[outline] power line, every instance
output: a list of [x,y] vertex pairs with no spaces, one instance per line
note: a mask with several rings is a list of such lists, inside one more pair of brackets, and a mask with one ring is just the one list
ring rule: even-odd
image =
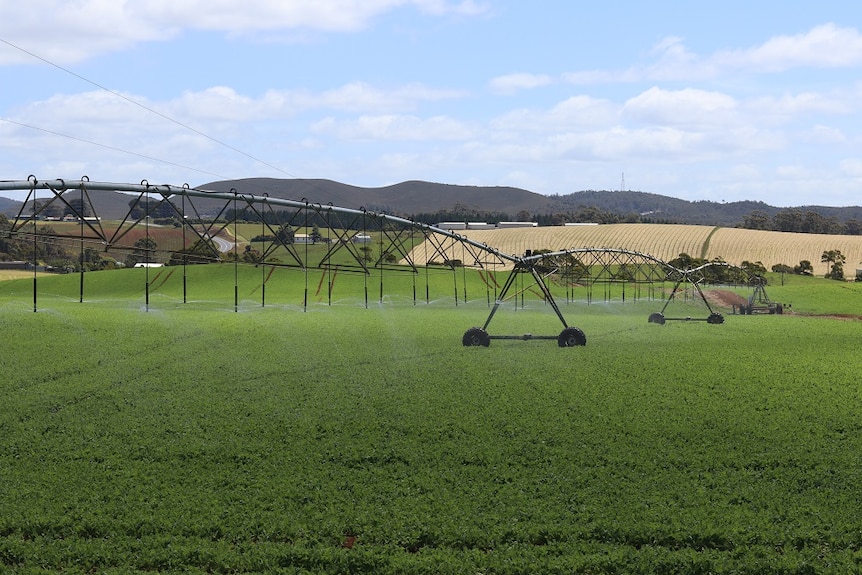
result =
[[34,130],[80,142],[110,150],[119,152],[162,163],[173,166],[224,179],[229,179],[224,176],[214,173],[154,157],[139,153],[77,137],[59,132],[20,122],[6,118],[0,118],[0,121],[5,122]]
[[[81,80],[93,86],[105,91],[134,105],[211,141],[272,169],[292,178],[299,178],[282,169],[256,157],[225,142],[211,136],[201,131],[149,107],[131,98],[100,84],[21,47],[0,37],[0,42]],[[177,164],[155,158],[147,158],[176,166]],[[110,148],[93,142],[87,142],[95,145]],[[56,133],[54,134],[63,136],[63,134]],[[119,149],[113,148],[119,151],[125,151]],[[200,170],[194,170],[205,173]]]

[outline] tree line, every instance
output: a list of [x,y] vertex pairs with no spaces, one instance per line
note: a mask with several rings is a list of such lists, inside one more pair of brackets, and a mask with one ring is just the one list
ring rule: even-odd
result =
[[747,229],[803,233],[840,235],[862,235],[862,222],[852,219],[842,223],[835,217],[827,217],[811,210],[804,211],[795,208],[779,211],[773,217],[761,210],[755,210],[745,217],[740,227]]
[[139,239],[134,245],[133,249],[125,254],[122,261],[104,255],[101,250],[91,247],[86,247],[82,250],[76,249],[67,249],[67,244],[58,239],[59,233],[50,225],[41,225],[36,229],[34,238],[32,230],[25,230],[19,234],[12,234],[13,224],[4,214],[0,214],[0,261],[36,261],[53,271],[64,273],[113,269],[120,267],[133,267],[136,263],[155,259],[156,243],[151,239]]
[[582,206],[576,209],[543,214],[532,214],[524,209],[514,214],[502,211],[489,211],[471,207],[461,204],[456,204],[451,209],[413,214],[410,218],[414,221],[433,225],[440,222],[480,222],[497,223],[503,221],[532,221],[541,226],[558,226],[572,222],[609,224],[614,223],[639,223],[646,222],[639,215],[634,213],[622,214],[592,206]]

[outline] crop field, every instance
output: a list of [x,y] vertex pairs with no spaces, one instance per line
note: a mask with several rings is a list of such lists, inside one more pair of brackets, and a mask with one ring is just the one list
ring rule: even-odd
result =
[[[24,270],[0,270],[0,282],[8,280],[27,278],[33,278],[33,272]],[[39,275],[44,276],[45,274],[40,272]]]
[[[623,573],[858,573],[862,568],[862,395],[859,388],[862,284],[770,275],[769,296],[793,306],[785,315],[727,315],[723,325],[684,321],[650,325],[646,317],[664,304],[663,299],[574,300],[561,305],[566,320],[586,332],[586,347],[562,348],[549,341],[494,340],[488,348],[461,346],[462,332],[485,321],[489,311],[487,278],[476,273],[336,277],[331,301],[317,289],[333,279],[289,270],[222,265],[189,267],[188,302],[183,304],[180,268],[85,273],[82,303],[78,275],[38,277],[39,308],[32,311],[32,277],[0,282],[0,394],[0,573],[321,573],[430,574]],[[527,289],[524,301],[504,303],[489,330],[502,333],[558,333],[561,322]],[[704,304],[693,300],[670,303],[674,314],[700,316]],[[150,304],[144,306],[144,284],[151,286]]]
[[[682,253],[709,260],[719,258],[739,266],[743,261],[762,262],[768,270],[775,264],[796,265],[803,260],[811,261],[815,275],[823,276],[828,270],[828,265],[820,262],[823,251],[839,249],[846,258],[845,275],[853,278],[855,267],[862,268],[862,236],[806,234],[691,225],[637,224],[610,224],[594,226],[556,226],[475,231],[466,230],[460,233],[476,241],[491,245],[507,253],[519,255],[528,250],[556,250],[585,247],[625,248],[654,256],[665,261],[670,261]],[[415,250],[417,261],[422,261],[422,250]]]
[[[845,276],[852,279],[857,268],[862,269],[862,236],[793,233],[693,225],[649,224],[609,224],[605,225],[559,226],[481,230],[463,230],[458,233],[474,241],[492,246],[507,254],[522,255],[528,250],[560,250],[572,248],[625,248],[669,261],[684,253],[707,260],[720,259],[738,266],[744,261],[760,262],[769,270],[776,264],[795,266],[805,259],[811,263],[815,275],[824,276],[829,270],[829,264],[821,262],[821,255],[828,250],[839,250],[846,257]],[[440,263],[445,259],[471,262],[476,255],[457,242],[443,241],[445,258],[435,246],[441,241],[438,237],[432,242],[423,242],[423,236],[402,231],[393,233],[398,245],[378,231],[368,231],[369,242],[354,247],[359,250],[369,250],[368,258],[379,257],[382,251],[391,252],[403,264],[402,252],[409,251],[411,260],[421,266],[430,261]],[[128,230],[117,221],[104,221],[99,225],[109,237],[122,228],[121,236],[107,253],[120,261],[138,240],[149,239],[156,243],[156,250],[151,256],[153,261],[168,262],[172,252],[193,246],[198,237],[194,232],[171,226],[137,225]],[[270,263],[290,264],[294,259],[284,247],[273,245],[271,241],[251,241],[256,238],[271,236],[271,229],[260,224],[238,223],[214,225],[207,230],[234,246],[224,257],[229,260],[235,250],[240,257],[247,248],[263,252]],[[312,245],[298,243],[291,246],[314,266],[327,256],[330,263],[341,265],[355,263],[354,257],[347,249],[333,250],[327,240],[345,236],[344,230],[330,230],[325,227],[319,230],[323,240]],[[100,250],[104,247],[93,231],[76,223],[51,222],[50,227],[63,236],[58,242],[71,252],[78,251],[82,245]],[[511,263],[494,262],[488,255],[484,263],[489,266],[511,267]],[[314,229],[300,226],[292,230],[298,234],[310,234]]]
[[[149,237],[163,250],[179,250],[183,248],[183,233],[181,228],[153,224],[130,227],[127,222],[122,228],[123,232],[122,239],[116,243],[121,246],[130,247],[134,245],[136,241]],[[40,223],[38,230],[49,228],[56,234],[64,238],[56,242],[71,250],[76,250],[79,246],[78,238],[83,238],[87,247],[104,248],[99,241],[93,244],[93,240],[97,237],[93,230],[78,223],[70,222],[56,222]],[[122,226],[120,221],[103,221],[98,223],[91,223],[95,228],[101,228],[108,237],[114,236]],[[188,232],[188,244],[195,239],[191,232]],[[28,231],[25,227],[24,231]]]

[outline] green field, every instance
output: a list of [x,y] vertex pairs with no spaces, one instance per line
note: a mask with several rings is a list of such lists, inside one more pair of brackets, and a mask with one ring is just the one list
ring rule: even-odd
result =
[[[85,273],[82,304],[79,276],[38,277],[38,313],[33,313],[32,278],[0,282],[0,370],[0,573],[373,573],[377,574],[656,573],[853,573],[862,571],[862,419],[860,321],[826,316],[861,315],[862,285],[810,278],[770,276],[769,296],[792,305],[792,315],[727,316],[722,325],[683,321],[651,325],[645,318],[664,304],[663,298],[595,297],[561,305],[568,322],[586,332],[587,347],[561,348],[549,341],[493,341],[489,348],[461,346],[462,332],[485,321],[493,294],[475,273],[336,277],[330,301],[323,273],[224,265],[189,267],[185,304],[181,268]],[[523,308],[507,301],[488,330],[494,333],[557,334],[562,327],[553,312],[527,290]],[[702,304],[671,303],[667,314],[704,316]]]

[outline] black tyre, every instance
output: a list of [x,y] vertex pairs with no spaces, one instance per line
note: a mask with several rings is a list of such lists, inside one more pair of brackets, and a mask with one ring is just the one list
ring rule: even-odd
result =
[[655,323],[661,325],[665,324],[665,319],[662,313],[656,312],[649,315],[648,322],[651,323]]
[[559,347],[563,347],[586,346],[586,337],[582,330],[574,327],[567,327],[562,331],[558,337],[558,343]]
[[488,347],[490,343],[490,339],[487,332],[481,328],[475,327],[467,330],[462,339],[463,346],[481,346]]
[[709,315],[707,319],[707,323],[712,324],[720,324],[724,323],[724,317],[721,313],[714,312]]

